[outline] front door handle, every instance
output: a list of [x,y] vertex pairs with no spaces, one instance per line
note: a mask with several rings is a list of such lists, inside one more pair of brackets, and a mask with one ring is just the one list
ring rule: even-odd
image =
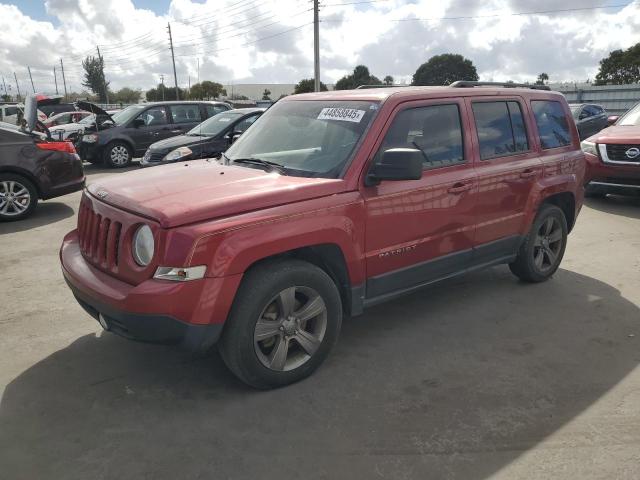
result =
[[473,186],[473,184],[472,183],[468,183],[458,182],[448,189],[448,192],[451,193],[456,194],[471,190]]
[[537,173],[536,170],[532,169],[527,169],[520,173],[520,177],[523,178],[530,178],[536,176]]

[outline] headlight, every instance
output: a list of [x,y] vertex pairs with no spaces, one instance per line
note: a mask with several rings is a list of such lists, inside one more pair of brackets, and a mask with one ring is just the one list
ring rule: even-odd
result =
[[186,267],[182,268],[178,267],[158,267],[154,275],[154,278],[158,279],[174,281],[188,281],[203,278],[206,270],[206,266],[195,266],[193,267]]
[[585,140],[581,142],[581,149],[586,153],[596,156],[598,156],[597,147],[595,143],[591,142]]
[[83,135],[82,140],[87,143],[96,143],[98,140],[98,135],[96,134],[85,134],[87,135]]
[[162,160],[163,161],[173,161],[188,156],[192,154],[192,150],[190,148],[186,147],[180,147],[176,149],[167,154]]
[[148,225],[141,225],[136,231],[133,238],[132,250],[134,259],[139,266],[147,266],[152,260],[154,253],[154,239],[152,231]]

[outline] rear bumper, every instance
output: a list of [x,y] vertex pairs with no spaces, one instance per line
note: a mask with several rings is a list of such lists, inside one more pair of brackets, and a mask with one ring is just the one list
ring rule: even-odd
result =
[[78,243],[77,232],[73,231],[65,237],[60,252],[60,257],[63,275],[78,302],[94,318],[99,319],[101,315],[109,331],[130,339],[147,342],[180,345],[192,351],[203,351],[215,344],[220,335],[234,296],[242,276],[238,275],[219,278],[205,278],[188,282],[177,282],[149,279],[137,285],[131,285],[103,272],[86,261],[81,252]]
[[42,191],[42,198],[45,200],[69,194],[77,191],[81,191],[84,187],[85,183],[85,178],[83,174],[82,176],[74,180],[64,184],[60,185],[51,186],[47,191]]

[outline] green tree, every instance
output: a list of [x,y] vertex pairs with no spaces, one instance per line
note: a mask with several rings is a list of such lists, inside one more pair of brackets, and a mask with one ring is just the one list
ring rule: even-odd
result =
[[203,82],[195,84],[191,87],[189,97],[193,99],[204,99],[219,98],[221,95],[226,96],[227,93],[222,84],[216,82],[208,81],[203,81]]
[[[149,101],[176,100],[176,91],[175,87],[168,87],[162,84],[158,84],[157,88],[153,88],[145,92],[146,99]],[[185,91],[179,88],[178,90],[180,99],[186,99]]]
[[543,72],[539,74],[535,83],[537,85],[544,85],[548,82],[549,78],[548,74]]
[[138,103],[140,99],[141,95],[141,91],[132,89],[127,87],[124,87],[114,93],[111,97],[112,101],[117,103],[134,104]]
[[99,57],[87,56],[82,62],[82,66],[85,72],[82,85],[90,89],[95,94],[98,96],[100,102],[106,102],[110,83],[105,80],[103,59]]
[[393,85],[394,81],[394,80],[393,76],[389,75],[388,75],[384,77],[383,82],[386,85]]
[[5,102],[11,101],[11,96],[7,94],[3,94],[0,98],[3,100],[1,101],[7,101]]
[[262,100],[271,100],[270,95],[271,95],[271,91],[267,89],[265,89],[262,96]]
[[640,82],[640,42],[625,50],[617,50],[610,52],[609,56],[600,61],[600,68],[595,80],[595,85],[601,85],[612,84],[616,85],[636,83]]
[[461,55],[448,53],[431,57],[428,61],[420,66],[413,75],[412,85],[436,85],[445,86],[459,80],[475,81],[479,78],[475,67],[472,62]]
[[346,75],[337,81],[334,88],[336,90],[343,90],[354,89],[362,85],[381,85],[382,83],[378,78],[370,74],[368,67],[361,65],[355,67],[352,75]]
[[[314,92],[315,86],[315,81],[312,77],[308,79],[303,79],[298,82],[295,86],[294,90],[294,94],[297,94]],[[327,85],[322,82],[320,82],[320,91],[328,91]]]

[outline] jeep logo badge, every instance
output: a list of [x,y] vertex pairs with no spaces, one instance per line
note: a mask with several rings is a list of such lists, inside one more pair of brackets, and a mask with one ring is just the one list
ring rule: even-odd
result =
[[639,156],[640,154],[640,149],[636,147],[633,147],[626,150],[625,154],[629,159],[633,159]]
[[96,194],[98,197],[98,198],[102,200],[107,197],[108,193],[107,192],[103,190],[99,190]]

